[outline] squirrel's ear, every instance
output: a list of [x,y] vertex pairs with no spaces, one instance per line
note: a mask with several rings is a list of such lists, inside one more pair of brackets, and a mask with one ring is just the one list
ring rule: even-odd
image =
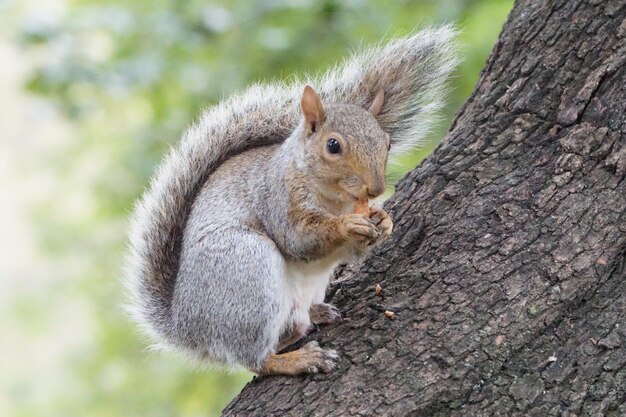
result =
[[325,114],[322,103],[319,97],[312,87],[306,84],[301,101],[301,106],[305,121],[305,130],[310,134],[315,132],[318,126],[322,124],[325,120]]
[[374,99],[368,111],[375,117],[379,114],[382,108],[384,101],[384,91],[382,88],[377,94]]

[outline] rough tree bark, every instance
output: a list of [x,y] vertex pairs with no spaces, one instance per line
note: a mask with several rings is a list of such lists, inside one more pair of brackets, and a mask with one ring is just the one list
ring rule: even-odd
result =
[[[397,224],[392,238],[356,269],[342,272],[341,282],[332,288],[331,299],[347,316],[341,324],[323,329],[311,336],[341,353],[340,368],[334,373],[294,378],[278,377],[256,378],[223,412],[228,416],[295,416],[360,415],[370,416],[509,415],[626,415],[626,3],[622,0],[518,0],[472,96],[461,110],[444,141],[429,159],[399,182],[396,193],[386,206]],[[376,282],[384,289],[383,298],[374,294]],[[382,314],[387,309],[397,313],[393,320]]]

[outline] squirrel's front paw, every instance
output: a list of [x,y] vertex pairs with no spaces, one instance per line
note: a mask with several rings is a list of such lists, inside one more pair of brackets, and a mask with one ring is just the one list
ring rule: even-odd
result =
[[360,242],[367,244],[377,239],[381,233],[374,223],[371,220],[364,216],[359,214],[347,214],[342,216],[342,222],[343,230],[349,240]]
[[393,223],[391,218],[388,213],[381,208],[371,207],[370,221],[376,226],[380,233],[379,237],[374,241],[377,243],[381,242],[386,239],[391,235],[393,228]]

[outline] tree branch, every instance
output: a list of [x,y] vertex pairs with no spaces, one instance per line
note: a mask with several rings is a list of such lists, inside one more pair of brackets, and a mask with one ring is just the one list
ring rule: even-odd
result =
[[[226,416],[393,415],[601,415],[626,413],[626,118],[626,6],[622,0],[591,1],[569,0],[542,2],[519,0],[515,6],[471,98],[461,110],[445,140],[427,160],[402,180],[387,207],[396,223],[393,238],[374,253],[334,290],[332,300],[347,316],[344,322],[312,335],[324,346],[339,350],[342,361],[334,373],[294,378],[274,377],[254,379],[224,411]],[[383,287],[383,297],[374,293],[377,282]],[[385,309],[396,313],[392,320],[384,314]]]

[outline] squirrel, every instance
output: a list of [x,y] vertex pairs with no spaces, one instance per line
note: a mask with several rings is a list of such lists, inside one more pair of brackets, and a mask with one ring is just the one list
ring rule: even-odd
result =
[[131,296],[133,317],[160,347],[170,348],[200,362],[242,366],[259,375],[328,372],[337,366],[339,354],[312,341],[288,353],[279,353],[306,335],[314,324],[333,323],[342,317],[337,309],[323,300],[333,270],[340,262],[359,257],[391,235],[393,223],[389,215],[378,206],[355,211],[355,207],[384,193],[388,154],[394,155],[419,145],[439,111],[447,77],[456,65],[455,28],[449,26],[428,29],[353,56],[320,79],[310,79],[305,83],[257,85],[207,111],[165,158],[132,214],[126,283]]

